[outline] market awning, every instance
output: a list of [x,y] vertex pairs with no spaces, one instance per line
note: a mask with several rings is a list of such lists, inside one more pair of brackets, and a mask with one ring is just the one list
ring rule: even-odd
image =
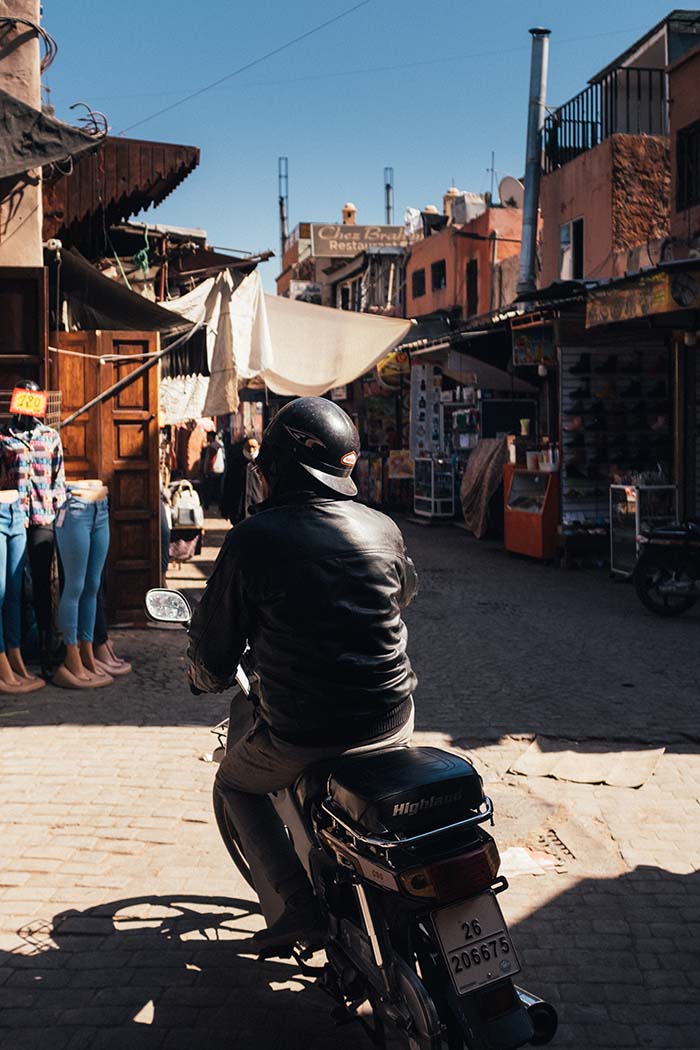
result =
[[445,375],[463,385],[473,385],[483,389],[533,394],[538,394],[538,387],[469,355],[460,353],[452,349],[448,342],[422,350],[411,352],[411,360],[419,363],[426,362],[437,364]]
[[58,237],[66,244],[80,244],[84,251],[104,248],[104,225],[108,227],[125,221],[147,208],[161,203],[199,164],[200,150],[191,146],[107,136],[102,140],[99,152],[79,160],[71,174],[44,183],[44,238]]
[[173,379],[161,385],[161,407],[168,422],[176,422],[189,418],[218,415],[235,411],[238,404],[238,387],[245,381],[259,376],[272,392],[285,396],[320,396],[336,386],[344,385],[367,372],[399,343],[411,325],[410,321],[334,309],[263,294],[259,272],[252,273],[236,288],[231,274],[227,272],[208,280],[177,302],[177,308],[192,321],[202,321],[207,325],[210,380],[192,377],[187,380]]
[[[68,302],[72,324],[83,330],[132,331],[155,331],[172,336],[182,335],[194,326],[190,320],[147,299],[101,273],[74,248],[61,252],[60,279],[60,295]],[[201,328],[186,342],[163,360],[161,367],[163,375],[208,373],[206,349],[206,332]],[[52,264],[49,271],[55,288],[56,267]]]
[[32,107],[0,88],[0,179],[14,178],[31,170],[52,164],[75,160],[80,156],[98,149],[103,140],[102,136],[95,136],[61,121]]

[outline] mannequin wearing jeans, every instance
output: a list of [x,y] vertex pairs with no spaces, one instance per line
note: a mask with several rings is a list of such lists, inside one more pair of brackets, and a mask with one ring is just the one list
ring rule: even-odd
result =
[[[52,621],[51,596],[51,571],[54,548],[54,522],[56,506],[63,503],[66,497],[64,464],[61,440],[57,431],[45,425],[39,417],[16,414],[0,432],[0,467],[3,488],[18,489],[28,529],[26,535],[27,553],[32,576],[34,606],[40,637],[42,671],[49,673]],[[38,385],[29,379],[16,384],[22,389],[39,391]]]
[[54,684],[67,688],[94,688],[111,684],[114,679],[95,664],[93,648],[97,596],[109,545],[109,519],[107,489],[103,486],[87,484],[81,487],[72,487],[64,504],[58,509],[55,526],[56,540],[64,574],[64,585],[59,606],[59,623],[66,646],[66,657],[53,678]]
[[43,680],[29,673],[25,667],[20,648],[21,638],[22,588],[27,536],[26,519],[18,489],[0,490],[0,693],[22,694],[34,691],[44,686]]

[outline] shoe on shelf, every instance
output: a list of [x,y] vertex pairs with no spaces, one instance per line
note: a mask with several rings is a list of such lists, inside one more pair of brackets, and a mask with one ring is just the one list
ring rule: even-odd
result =
[[585,413],[585,408],[582,402],[577,400],[563,413],[566,416],[579,415]]
[[570,375],[584,375],[590,373],[590,354],[581,354],[577,363],[568,370]]
[[619,397],[626,398],[638,397],[642,395],[642,384],[637,380],[632,380],[628,386],[619,391]]
[[575,416],[569,421],[563,424],[563,430],[568,433],[580,431],[584,425],[583,416],[579,414]]
[[565,465],[565,476],[568,478],[572,478],[582,480],[586,478],[585,470],[580,467],[574,460]]
[[[573,437],[568,441],[565,444],[567,448],[577,448],[585,446],[585,439],[584,434],[580,432],[574,432]],[[563,429],[567,430],[566,424]]]
[[613,354],[609,354],[607,357],[593,368],[593,372],[601,374],[609,373],[613,373],[617,371],[617,356]]

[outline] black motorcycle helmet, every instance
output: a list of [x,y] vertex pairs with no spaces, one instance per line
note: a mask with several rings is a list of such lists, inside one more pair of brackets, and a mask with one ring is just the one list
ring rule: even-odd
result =
[[279,411],[265,430],[258,460],[259,467],[266,477],[275,472],[280,473],[291,463],[296,463],[325,487],[344,496],[354,496],[358,491],[350,476],[358,458],[360,446],[359,435],[351,419],[337,404],[322,397],[301,397],[286,405]]

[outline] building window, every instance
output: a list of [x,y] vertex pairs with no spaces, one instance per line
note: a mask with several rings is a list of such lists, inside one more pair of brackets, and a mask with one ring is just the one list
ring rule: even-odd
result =
[[426,289],[426,284],[425,269],[420,269],[413,272],[412,277],[412,294],[413,298],[418,298],[425,295]]
[[441,290],[446,288],[446,265],[445,260],[440,260],[431,264],[431,287],[433,291]]
[[676,189],[676,210],[681,211],[700,204],[700,120],[691,125],[679,131],[677,135],[676,146],[677,182]]
[[478,313],[478,262],[476,259],[468,260],[466,271],[466,308],[467,316],[470,317]]
[[584,222],[581,217],[560,226],[560,266],[559,275],[561,280],[582,280],[584,276]]

